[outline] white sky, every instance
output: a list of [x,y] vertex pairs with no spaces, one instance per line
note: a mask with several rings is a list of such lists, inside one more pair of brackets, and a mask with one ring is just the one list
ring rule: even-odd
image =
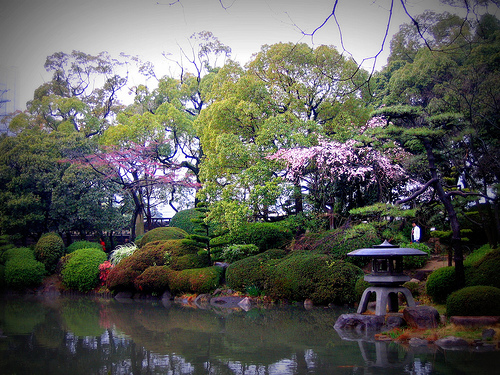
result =
[[[15,100],[17,109],[24,109],[26,101],[30,100],[35,89],[51,77],[43,67],[47,56],[60,51],[68,53],[75,49],[92,55],[107,50],[113,57],[122,52],[138,56],[155,64],[158,77],[168,73],[168,62],[162,56],[162,52],[178,53],[180,44],[186,46],[189,36],[202,30],[210,31],[233,50],[231,57],[243,64],[249,61],[252,54],[258,52],[262,45],[280,42],[304,42],[316,45],[324,44],[333,45],[341,50],[339,34],[333,19],[315,35],[314,40],[303,36],[294,24],[309,33],[322,24],[333,8],[334,0],[222,0],[227,9],[222,8],[218,0],[182,0],[172,5],[175,0],[0,0],[0,83],[15,81]],[[387,21],[390,0],[340,0],[337,9],[337,15],[344,37],[344,46],[358,62],[377,53],[380,49]],[[443,10],[438,0],[407,0],[407,6],[412,15],[420,14],[426,9]],[[399,0],[396,0],[391,34],[397,31],[400,23],[409,22],[402,10]],[[384,53],[377,63],[377,70],[384,65],[389,51],[389,38],[384,48]],[[141,83],[137,77],[130,85]]]

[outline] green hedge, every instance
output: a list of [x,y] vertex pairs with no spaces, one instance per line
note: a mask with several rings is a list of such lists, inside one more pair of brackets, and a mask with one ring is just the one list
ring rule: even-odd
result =
[[13,257],[5,263],[5,281],[8,286],[17,289],[29,288],[39,286],[43,280],[46,273],[46,270],[44,264],[34,259],[22,257]]
[[178,240],[168,240],[149,242],[129,256],[121,261],[110,271],[107,281],[107,285],[109,289],[116,292],[123,291],[135,291],[135,279],[145,271],[150,266],[158,266],[169,265],[177,270],[188,268],[195,268],[206,267],[211,263],[206,253],[199,254],[200,248],[196,241],[184,239]]
[[[500,250],[494,250],[490,252],[486,252],[484,256],[473,262],[464,263],[465,273],[465,278],[466,286],[479,286],[477,285],[500,287]],[[432,298],[434,302],[444,304],[448,296],[453,292],[457,290],[455,271],[455,266],[443,267],[436,270],[429,275],[426,284],[426,293]]]
[[268,283],[269,275],[270,260],[282,258],[286,256],[286,251],[279,249],[271,249],[259,254],[242,259],[229,265],[229,266],[226,270],[226,282],[229,288],[239,291],[244,292],[250,287],[254,287],[260,290],[266,289]]
[[492,286],[470,286],[454,292],[447,298],[446,305],[447,316],[500,316],[500,289]]
[[491,286],[498,288],[500,288],[500,250],[497,249],[489,252],[477,261],[472,265],[472,271],[469,276],[467,280],[467,285],[470,286],[478,285]]
[[94,248],[102,250],[102,246],[99,244],[100,243],[83,240],[79,241],[76,241],[69,245],[66,249],[66,253],[71,253],[79,249],[85,249]]
[[432,272],[428,277],[426,284],[426,293],[431,297],[434,302],[439,303],[445,303],[448,296],[457,289],[456,283],[455,268],[454,266],[449,266],[440,268]]
[[309,298],[316,304],[323,305],[331,303],[338,305],[351,304],[356,302],[355,286],[357,279],[364,273],[360,268],[352,264],[324,254],[304,252],[290,254],[281,260],[277,261],[275,265],[269,269],[269,282],[266,294],[275,299],[294,301],[302,301]]
[[179,228],[185,231],[189,234],[199,234],[198,230],[199,231],[203,230],[202,226],[192,221],[193,219],[197,219],[202,215],[194,208],[188,209],[177,212],[170,220],[169,227],[174,227]]
[[361,224],[353,227],[345,227],[327,231],[317,238],[311,246],[312,250],[326,254],[341,260],[345,260],[358,266],[362,267],[369,263],[369,258],[365,257],[348,257],[347,254],[352,251],[362,248],[369,248],[382,242],[378,235],[375,227],[369,224]]
[[186,237],[188,233],[182,229],[173,227],[159,227],[147,232],[146,232],[142,238],[138,241],[136,241],[139,247],[144,247],[147,243],[151,242],[167,240],[171,240],[182,239]]
[[64,243],[61,237],[56,233],[53,232],[42,235],[35,246],[35,250],[34,251],[36,260],[42,262],[45,266],[47,272],[52,273],[56,270],[57,264],[59,260],[65,253]]
[[9,260],[15,258],[20,258],[36,260],[35,259],[34,251],[29,248],[23,247],[21,248],[12,248],[5,251],[2,255],[2,263],[5,263],[4,264]]
[[181,271],[169,270],[168,277],[168,281],[170,289],[174,294],[191,293],[200,294],[212,292],[220,286],[224,271],[222,267],[216,266],[211,266],[211,267],[192,269],[188,269]]
[[150,294],[160,294],[168,290],[169,281],[168,283],[169,269],[165,266],[150,266],[134,280],[135,289],[143,293]]
[[107,256],[102,249],[91,248],[89,249],[78,249],[71,253],[64,265],[61,272],[62,281],[65,286],[70,289],[77,290],[81,292],[87,292],[96,288],[100,282],[99,277],[100,271],[98,266],[107,260]]

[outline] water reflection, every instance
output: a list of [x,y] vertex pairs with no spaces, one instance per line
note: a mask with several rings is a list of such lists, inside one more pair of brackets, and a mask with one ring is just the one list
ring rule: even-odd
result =
[[244,375],[265,374],[423,374],[488,373],[498,364],[497,353],[463,354],[454,357],[453,353],[409,351],[398,344],[371,341],[367,339],[342,339],[333,327],[336,319],[344,310],[317,308],[306,310],[300,307],[286,307],[248,310],[216,308],[202,309],[174,304],[166,306],[159,302],[142,302],[122,303],[115,300],[76,298],[37,299],[33,298],[8,298],[0,301],[0,366],[3,374],[218,374]]

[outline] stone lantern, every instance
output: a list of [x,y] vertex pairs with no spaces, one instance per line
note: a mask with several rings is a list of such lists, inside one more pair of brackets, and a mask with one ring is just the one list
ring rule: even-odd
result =
[[420,250],[412,248],[401,248],[386,241],[381,244],[373,246],[373,248],[364,248],[353,251],[347,254],[349,256],[362,256],[372,258],[372,273],[364,276],[364,280],[372,284],[364,292],[361,298],[357,313],[361,314],[366,311],[371,294],[375,292],[376,298],[376,308],[375,315],[385,315],[387,310],[390,312],[398,312],[399,308],[398,295],[400,293],[404,296],[409,307],[414,307],[415,303],[411,293],[408,289],[402,286],[403,283],[410,280],[410,277],[403,273],[403,256],[422,256],[428,254]]

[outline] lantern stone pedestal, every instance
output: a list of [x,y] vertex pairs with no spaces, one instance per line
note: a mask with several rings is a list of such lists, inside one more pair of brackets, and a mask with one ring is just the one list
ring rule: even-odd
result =
[[401,293],[405,297],[408,307],[415,307],[416,305],[410,291],[404,287],[377,287],[373,286],[366,289],[363,294],[356,313],[361,314],[367,311],[368,304],[371,294],[375,292],[376,298],[376,302],[375,315],[385,315],[386,311],[391,312],[398,312],[399,308],[399,302],[398,293]]
[[357,312],[359,314],[366,312],[370,296],[375,292],[376,300],[376,306],[375,315],[379,316],[384,315],[388,312],[398,312],[399,308],[399,292],[403,295],[406,300],[408,307],[415,307],[415,302],[410,291],[401,285],[411,278],[403,273],[403,256],[417,256],[428,255],[420,250],[412,248],[400,248],[385,241],[382,244],[373,246],[373,248],[358,249],[347,254],[349,256],[362,256],[372,258],[372,273],[363,278],[373,286],[368,287],[363,294]]

